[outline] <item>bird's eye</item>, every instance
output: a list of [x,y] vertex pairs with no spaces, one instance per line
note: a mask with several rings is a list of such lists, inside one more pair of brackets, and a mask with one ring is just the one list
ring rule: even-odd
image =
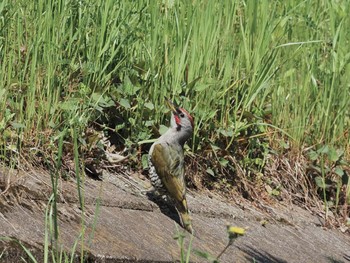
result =
[[181,118],[184,118],[186,116],[182,113],[179,114]]

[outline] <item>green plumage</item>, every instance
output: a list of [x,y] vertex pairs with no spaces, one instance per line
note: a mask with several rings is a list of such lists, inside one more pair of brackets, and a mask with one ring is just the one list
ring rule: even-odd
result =
[[189,215],[188,207],[186,197],[186,189],[184,177],[184,159],[183,150],[180,145],[176,146],[172,146],[166,143],[160,143],[155,145],[151,156],[151,160],[155,168],[156,172],[167,191],[169,195],[174,202],[176,208],[179,213],[183,225],[185,229],[192,233],[193,231],[191,224],[191,219]]

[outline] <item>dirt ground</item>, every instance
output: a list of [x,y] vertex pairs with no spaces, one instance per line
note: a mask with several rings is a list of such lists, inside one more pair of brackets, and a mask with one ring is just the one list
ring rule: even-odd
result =
[[[79,235],[84,227],[84,247],[87,252],[85,262],[173,262],[180,259],[180,248],[173,236],[183,229],[176,223],[177,219],[176,214],[165,212],[149,198],[149,181],[139,174],[109,174],[105,173],[102,181],[85,178],[82,189],[85,205],[83,214],[79,204],[78,193],[75,179],[59,180],[58,190],[59,240],[57,245],[69,254],[76,242],[79,253],[81,246]],[[195,233],[191,248],[207,252],[216,257],[228,243],[226,224],[247,228],[246,235],[239,238],[225,252],[220,259],[221,262],[350,262],[350,236],[338,230],[331,230],[322,227],[322,218],[292,204],[280,204],[265,208],[263,213],[248,202],[239,201],[232,203],[209,192],[188,192],[189,206],[192,214]],[[38,262],[43,262],[43,245],[45,238],[45,213],[50,196],[52,192],[50,175],[43,171],[11,171],[1,168],[0,176],[0,262],[20,262],[22,257],[29,262],[29,258],[18,243],[3,238],[8,237],[18,240],[32,251]],[[191,253],[191,262],[207,262]],[[190,235],[185,233],[185,249],[189,248]]]

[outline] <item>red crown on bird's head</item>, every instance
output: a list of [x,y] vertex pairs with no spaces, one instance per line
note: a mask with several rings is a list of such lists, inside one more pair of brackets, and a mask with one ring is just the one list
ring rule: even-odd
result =
[[174,116],[176,124],[179,125],[181,125],[181,114],[186,115],[189,120],[193,129],[194,126],[194,118],[190,115],[188,111],[183,108],[179,107],[174,103],[170,100],[165,97],[165,99]]
[[[176,110],[180,111],[187,116],[191,123],[192,127],[194,127],[194,120],[192,116],[190,115],[188,111],[183,108],[181,108],[181,107]],[[175,115],[176,124],[180,125],[180,121],[181,123],[179,116],[180,115]]]

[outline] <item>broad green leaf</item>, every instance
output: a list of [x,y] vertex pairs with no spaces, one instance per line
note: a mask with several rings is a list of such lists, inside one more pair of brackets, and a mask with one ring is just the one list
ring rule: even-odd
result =
[[216,116],[217,110],[213,110],[215,111],[212,111],[208,114],[207,119],[211,119],[214,118],[215,114]]
[[115,126],[115,131],[117,132],[125,127],[125,123],[120,124]]
[[311,150],[310,150],[308,154],[310,159],[313,161],[317,160],[319,157],[319,156],[318,152]]
[[131,126],[135,126],[136,122],[137,121],[133,118],[129,118],[128,120]]
[[93,92],[91,95],[91,100],[94,102],[100,102],[102,99],[101,93],[97,92]]
[[129,77],[127,75],[124,77],[123,88],[124,94],[131,95],[133,95],[133,86]]
[[335,169],[335,173],[341,177],[344,175],[344,170],[340,167],[336,167]]
[[102,107],[106,108],[115,106],[115,102],[112,99],[112,98],[105,96],[101,96],[101,93],[94,92],[91,96],[93,102],[96,103]]
[[81,100],[77,98],[69,98],[69,99],[60,104],[60,108],[63,110],[67,111],[71,111],[77,109],[77,106],[78,108],[80,104],[81,106]]
[[233,133],[232,129],[223,130],[225,129],[220,129],[220,132],[223,136],[228,137],[232,137],[233,135]]
[[129,100],[122,98],[119,100],[120,105],[126,109],[130,109],[131,107],[130,102],[129,104]]
[[221,148],[215,145],[211,144],[211,146],[212,150],[217,151],[221,149]]
[[154,123],[154,121],[152,120],[147,120],[149,121],[145,121],[145,126],[148,127],[152,126]]
[[50,126],[48,127],[55,128],[56,126],[56,124],[52,121],[54,120],[50,120],[48,124]]
[[197,92],[201,92],[208,88],[209,86],[210,85],[202,84],[198,84],[200,85],[196,85],[195,89]]
[[283,140],[280,141],[280,146],[284,148],[285,149],[289,149],[290,147],[288,143]]
[[151,110],[155,109],[154,108],[154,104],[150,102],[146,102],[144,105],[145,107]]
[[287,78],[293,75],[296,70],[295,68],[292,68],[288,70],[284,73],[284,78]]
[[319,176],[318,176],[316,177],[315,178],[315,182],[318,187],[323,188],[325,187],[325,185],[323,177]]
[[207,168],[206,171],[207,173],[214,177],[215,175],[214,171],[210,168]]
[[168,127],[164,125],[160,125],[159,129],[159,133],[162,135],[168,130]]
[[219,161],[221,166],[226,167],[229,162],[229,161],[223,158],[220,158]]
[[26,127],[24,124],[15,122],[11,122],[11,126],[16,129],[21,129]]
[[330,161],[335,162],[337,161],[339,156],[338,155],[337,151],[332,147],[330,147],[328,153],[328,157]]
[[319,149],[316,151],[319,153],[327,154],[329,151],[329,147],[326,145],[323,146]]

